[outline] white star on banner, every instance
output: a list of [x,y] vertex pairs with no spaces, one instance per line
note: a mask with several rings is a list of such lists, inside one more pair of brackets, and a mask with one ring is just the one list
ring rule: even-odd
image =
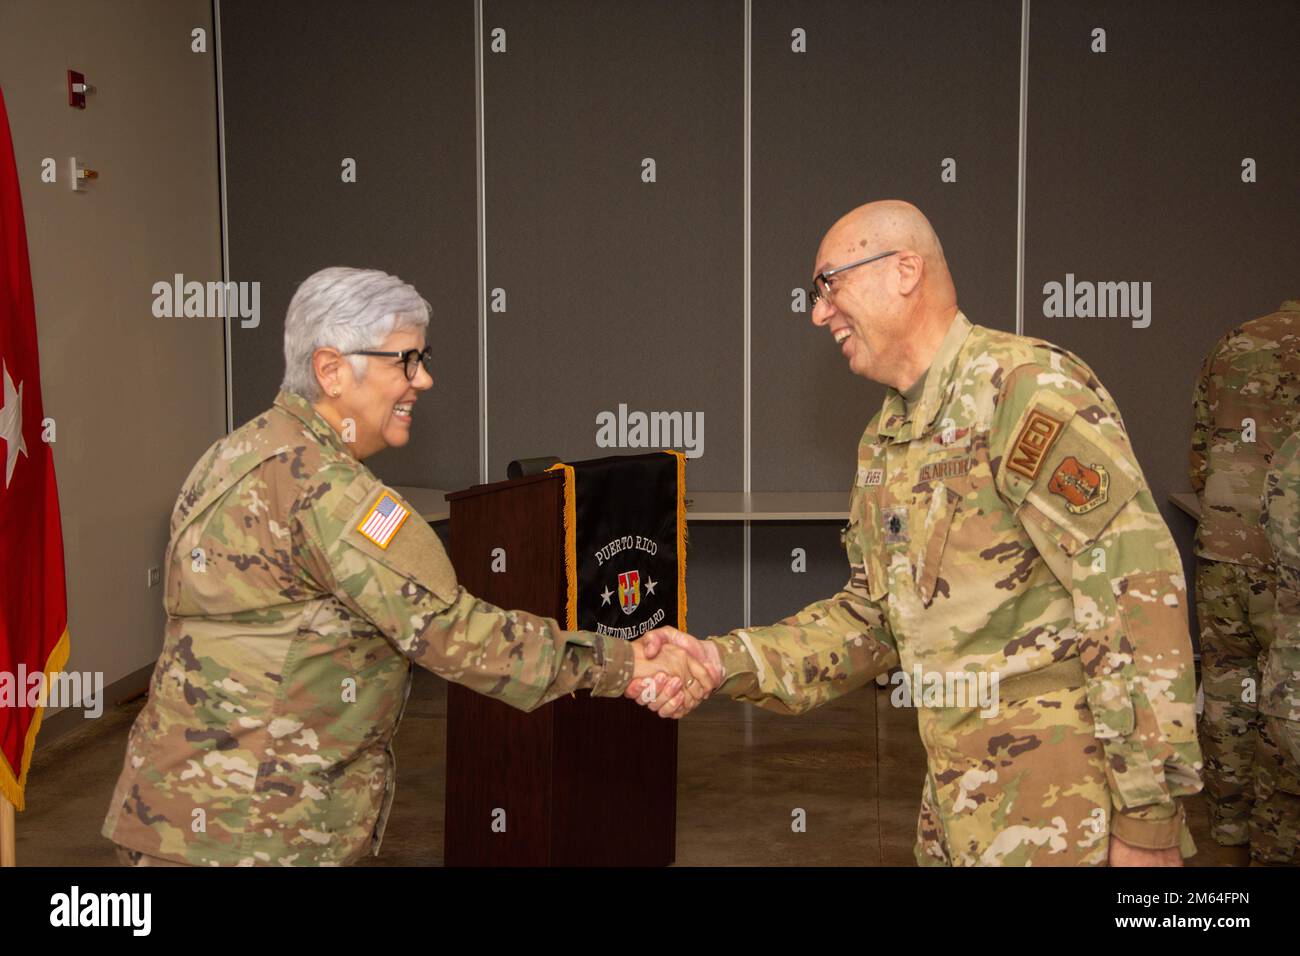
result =
[[653,595],[655,587],[657,586],[657,582],[650,578],[647,578],[646,590],[648,595]]
[[613,592],[607,587],[602,594],[602,606],[610,604]]
[[7,448],[5,474],[5,488],[9,486],[20,451],[24,456],[28,454],[22,432],[22,382],[16,389],[5,364],[0,362],[3,380],[3,405],[0,405],[0,437],[5,441]]

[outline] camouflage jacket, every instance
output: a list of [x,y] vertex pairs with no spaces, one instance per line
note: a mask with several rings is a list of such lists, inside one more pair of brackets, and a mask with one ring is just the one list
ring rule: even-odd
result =
[[1271,556],[1259,518],[1259,503],[1272,453],[1300,423],[1300,301],[1287,301],[1274,313],[1244,323],[1223,337],[1205,360],[1196,384],[1189,476],[1203,508],[1195,540],[1196,553],[1203,558],[1268,569]]
[[[1201,759],[1195,731],[1193,662],[1180,557],[1132,452],[1118,409],[1088,367],[1071,353],[1043,342],[973,325],[959,312],[929,370],[920,399],[909,413],[902,396],[892,388],[862,437],[845,541],[851,573],[844,590],[771,627],[745,629],[717,639],[727,676],[721,691],[779,712],[796,713],[826,702],[900,662],[905,672],[998,673],[1001,683],[1077,659],[1096,737],[1104,748],[1106,784],[1129,837],[1159,833],[1164,846],[1177,842],[1175,796],[1199,791]],[[981,720],[976,708],[919,708],[918,717],[932,775],[941,778],[967,769],[949,767],[943,742],[954,733],[978,734]]]
[[[631,648],[626,642],[564,631],[553,619],[492,607],[460,588],[437,536],[420,515],[352,456],[334,429],[302,398],[282,392],[271,409],[213,445],[188,477],[175,506],[166,558],[166,631],[147,702],[131,729],[125,760],[102,832],[119,845],[174,861],[206,865],[341,865],[378,850],[394,788],[395,765],[390,745],[406,701],[412,663],[525,711],[581,687],[603,696],[620,695],[632,676]],[[385,529],[366,524],[387,495],[392,523]]]
[[1275,599],[1274,638],[1262,676],[1258,707],[1262,713],[1288,720],[1300,721],[1300,430],[1296,430],[1274,453],[1266,480],[1261,519],[1275,558],[1277,577]]

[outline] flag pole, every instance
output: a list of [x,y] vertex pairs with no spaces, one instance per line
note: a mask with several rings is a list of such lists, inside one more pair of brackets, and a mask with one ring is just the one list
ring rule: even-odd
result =
[[5,796],[0,795],[0,868],[16,867],[15,834],[15,807]]

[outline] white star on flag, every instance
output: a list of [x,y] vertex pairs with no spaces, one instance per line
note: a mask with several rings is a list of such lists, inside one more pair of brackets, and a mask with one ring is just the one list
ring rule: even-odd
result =
[[602,606],[610,604],[613,592],[607,587],[602,594]]
[[654,590],[657,584],[654,580],[648,577],[646,585],[646,590],[648,595],[654,595]]
[[28,455],[22,430],[22,382],[16,389],[5,364],[0,362],[3,380],[3,405],[0,405],[0,437],[5,441],[7,449],[5,473],[5,488],[9,486],[20,451],[23,455]]

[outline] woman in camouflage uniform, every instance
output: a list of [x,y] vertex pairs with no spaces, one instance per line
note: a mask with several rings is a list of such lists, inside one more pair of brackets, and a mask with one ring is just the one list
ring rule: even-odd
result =
[[495,608],[460,588],[438,537],[407,502],[361,462],[376,452],[408,443],[415,402],[432,384],[425,336],[430,306],[413,288],[394,276],[371,270],[328,268],[305,280],[292,298],[285,322],[286,377],[272,407],[212,446],[187,478],[174,509],[166,561],[166,632],[147,703],[131,730],[125,761],[102,832],[117,844],[123,862],[138,865],[341,865],[378,852],[393,793],[395,767],[391,744],[409,690],[413,663],[525,711],[583,687],[600,696],[622,695],[633,676],[668,672],[659,685],[697,701],[709,690],[708,673],[684,654],[648,665],[632,643],[563,629],[551,618]]

